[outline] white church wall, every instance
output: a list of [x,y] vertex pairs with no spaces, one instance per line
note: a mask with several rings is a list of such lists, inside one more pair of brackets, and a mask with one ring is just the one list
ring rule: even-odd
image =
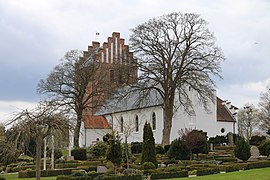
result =
[[[208,137],[215,136],[216,136],[217,132],[216,109],[216,98],[214,102],[213,102],[209,100],[208,107],[209,112],[205,110],[202,103],[198,100],[196,92],[189,88],[188,92],[189,96],[192,101],[192,102],[194,113],[190,114],[186,114],[188,113],[184,111],[184,109],[180,107],[176,110],[173,118],[173,122],[171,134],[171,141],[179,137],[179,130],[183,129],[195,129],[202,130],[206,132],[207,132]],[[178,99],[176,99],[176,103],[180,103]]]
[[[118,132],[122,139],[123,142],[125,138],[125,134],[127,134],[129,130],[130,131],[130,135],[128,135],[128,141],[129,143],[139,141],[140,143],[143,139],[143,128],[146,121],[150,123],[153,129],[152,117],[153,113],[155,113],[156,119],[156,127],[153,131],[153,133],[156,143],[159,144],[161,143],[161,139],[163,126],[162,119],[163,121],[163,110],[161,106],[156,106],[154,107],[150,107],[142,109],[138,109],[124,112],[114,113],[111,118],[111,116],[105,116],[110,123],[111,121],[113,125],[113,129]],[[138,116],[138,128],[136,128],[136,116]],[[123,128],[121,131],[121,117],[123,120]]]
[[[233,122],[226,122],[218,121],[217,124],[217,135],[223,135],[223,136],[230,132],[234,133],[238,133],[237,128],[237,124]],[[224,129],[224,132],[221,130]]]
[[103,140],[103,136],[106,134],[111,132],[111,129],[86,129],[86,142],[85,140],[86,147],[88,147],[95,144],[98,140],[101,141]]

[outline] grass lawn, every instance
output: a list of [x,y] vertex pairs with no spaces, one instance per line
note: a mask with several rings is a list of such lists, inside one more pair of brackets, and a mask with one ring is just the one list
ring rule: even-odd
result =
[[237,172],[233,172],[222,174],[218,174],[203,176],[188,178],[176,178],[173,180],[247,180],[251,179],[256,180],[269,180],[270,178],[270,168],[259,168],[261,169],[244,170],[246,171]]
[[[0,175],[0,177],[5,177],[6,179],[7,180],[16,180],[14,179],[19,180],[34,180],[37,178],[18,178],[18,174],[6,174],[4,175]],[[40,179],[45,180],[56,180],[56,177],[43,177]]]

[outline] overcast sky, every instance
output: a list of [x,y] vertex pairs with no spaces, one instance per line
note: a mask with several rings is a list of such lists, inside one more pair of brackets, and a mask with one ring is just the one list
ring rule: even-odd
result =
[[[227,99],[240,108],[247,103],[257,105],[260,93],[265,90],[266,86],[270,81],[270,0],[165,0],[80,0],[0,0],[0,117],[0,122],[6,120],[14,112],[33,107],[40,97],[35,91],[39,80],[46,77],[66,51],[73,49],[87,50],[92,41],[99,40],[102,44],[113,31],[120,32],[127,43],[131,34],[130,29],[135,27],[151,18],[160,16],[171,12],[196,13],[209,22],[209,28],[215,35],[217,39],[217,44],[223,50],[226,60],[222,65],[223,80],[217,82],[217,94],[223,99]],[[101,34],[96,38],[96,32]]]

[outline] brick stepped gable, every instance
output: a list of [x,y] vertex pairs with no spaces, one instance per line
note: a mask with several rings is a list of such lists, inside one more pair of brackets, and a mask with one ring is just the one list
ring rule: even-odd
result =
[[[112,32],[112,37],[108,37],[107,42],[104,42],[101,47],[99,42],[93,41],[91,46],[88,46],[88,50],[83,52],[83,58],[87,58],[94,53],[96,53],[94,59],[96,63],[99,67],[95,74],[97,81],[103,81],[101,82],[90,82],[88,87],[88,92],[91,93],[95,90],[100,92],[100,88],[106,87],[109,91],[103,91],[102,97],[100,94],[97,98],[93,97],[90,103],[89,101],[89,107],[95,107],[97,103],[98,105],[97,107],[101,105],[103,101],[111,96],[114,90],[120,87],[124,86],[128,84],[132,84],[137,82],[138,73],[137,66],[137,59],[133,57],[133,52],[130,53],[129,46],[125,44],[125,39],[121,38],[120,33],[116,32]],[[91,108],[86,111],[87,113],[92,115],[96,112],[98,108]]]

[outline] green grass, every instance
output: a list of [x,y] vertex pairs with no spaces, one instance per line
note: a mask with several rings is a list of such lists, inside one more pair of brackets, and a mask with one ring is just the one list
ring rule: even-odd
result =
[[[0,175],[0,177],[5,177],[6,179],[7,180],[16,180],[14,179],[19,180],[34,180],[37,178],[18,178],[18,174],[17,173],[15,174],[10,174]],[[43,177],[40,179],[45,180],[56,180],[56,177]]]
[[239,172],[233,172],[222,174],[218,174],[203,176],[196,177],[190,178],[176,178],[173,180],[247,180],[251,179],[256,180],[268,180],[270,179],[269,174],[270,176],[270,168],[260,168],[262,169],[257,169],[247,170]]

